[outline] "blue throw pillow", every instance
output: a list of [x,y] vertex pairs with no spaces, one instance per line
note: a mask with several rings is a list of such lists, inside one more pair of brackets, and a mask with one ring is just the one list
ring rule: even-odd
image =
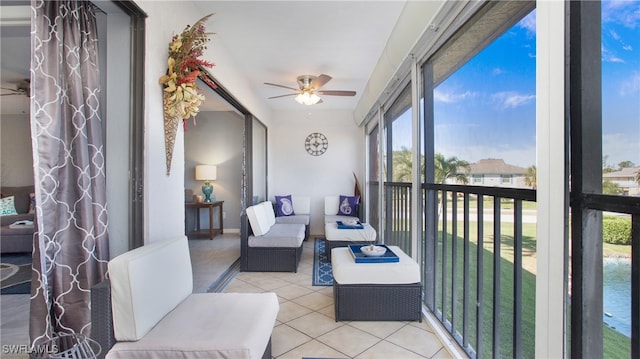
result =
[[292,202],[291,195],[287,195],[285,196],[275,196],[276,201],[277,215],[278,216],[290,216],[295,215]]
[[337,214],[340,215],[357,217],[357,206],[359,202],[359,196],[348,196],[340,195],[339,200],[339,209]]

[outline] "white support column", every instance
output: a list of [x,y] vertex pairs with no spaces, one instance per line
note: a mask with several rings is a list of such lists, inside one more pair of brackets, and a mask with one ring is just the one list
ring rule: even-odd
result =
[[565,304],[567,276],[566,249],[567,208],[565,154],[565,3],[561,1],[537,1],[537,10],[536,70],[537,106],[536,125],[537,137],[537,257],[535,330],[536,334],[535,357],[540,358],[561,358],[565,356]]
[[411,211],[412,215],[411,242],[413,259],[420,263],[419,236],[421,233],[422,220],[421,211],[421,155],[421,124],[420,118],[421,108],[420,104],[422,83],[420,69],[415,57],[413,56],[411,66],[411,85],[412,107],[412,169],[412,189],[411,198],[412,202]]
[[378,216],[379,224],[377,237],[384,242],[385,224],[384,210],[385,206],[384,186],[386,179],[385,169],[386,163],[386,138],[384,134],[385,129],[384,124],[384,110],[383,106],[379,106],[377,114],[378,118],[378,149],[379,153],[378,160],[378,175],[379,179],[378,194]]

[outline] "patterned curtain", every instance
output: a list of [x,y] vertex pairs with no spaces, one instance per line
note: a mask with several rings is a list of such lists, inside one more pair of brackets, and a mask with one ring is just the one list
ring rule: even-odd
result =
[[31,73],[32,98],[31,105],[31,130],[33,146],[37,226],[38,233],[34,238],[33,267],[30,318],[31,345],[36,345],[60,333],[81,333],[90,336],[90,287],[103,280],[109,255],[108,245],[104,147],[99,98],[100,86],[99,80],[96,19],[93,7],[88,1],[52,1],[32,0],[31,39],[32,52]]

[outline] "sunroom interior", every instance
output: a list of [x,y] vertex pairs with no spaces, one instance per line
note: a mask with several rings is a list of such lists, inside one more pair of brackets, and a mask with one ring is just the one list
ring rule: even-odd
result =
[[[407,2],[392,6],[395,18],[387,33],[354,102],[323,108],[298,104],[291,100],[265,100],[276,93],[265,88],[264,82],[285,81],[292,71],[278,69],[279,78],[249,77],[241,59],[249,47],[261,48],[247,36],[242,44],[231,44],[215,21],[233,6],[230,2],[217,3],[132,1],[116,7],[110,2],[96,2],[105,9],[104,30],[130,21],[130,63],[120,65],[110,56],[104,59],[112,75],[117,66],[129,69],[126,99],[115,99],[110,95],[122,90],[108,87],[108,112],[127,105],[118,125],[112,122],[111,135],[131,138],[123,148],[106,141],[112,158],[128,158],[114,163],[110,201],[121,210],[110,224],[112,257],[136,247],[181,234],[193,224],[184,210],[185,189],[198,193],[201,183],[194,178],[196,164],[217,164],[219,183],[214,185],[218,199],[225,199],[225,226],[240,236],[249,235],[245,208],[257,200],[271,200],[275,195],[300,194],[312,196],[312,213],[322,213],[323,196],[353,193],[354,176],[362,186],[363,219],[377,230],[380,242],[400,247],[421,265],[423,310],[458,347],[460,354],[472,357],[584,357],[597,352],[597,356],[640,357],[640,202],[637,197],[606,194],[602,188],[603,149],[602,50],[601,25],[606,2],[488,1],[453,1]],[[162,98],[156,78],[166,70],[166,43],[174,34],[206,12],[216,12],[209,25],[216,34],[204,56],[217,64],[207,72],[218,88],[201,85],[211,102],[221,105],[210,109],[176,136],[173,164],[167,169],[162,132]],[[520,56],[510,70],[534,73],[517,84],[528,112],[522,116],[489,123],[471,121],[447,122],[453,112],[462,118],[474,114],[449,107],[454,92],[469,99],[477,95],[463,87],[455,88],[456,81],[467,74],[465,66],[499,39],[509,36],[514,28],[533,29],[526,41],[527,49],[515,50],[496,59],[495,67],[505,66],[504,58]],[[629,219],[631,232],[629,334],[621,334],[603,323],[603,277],[602,218],[604,213],[615,213]],[[535,185],[514,186],[513,177],[500,177],[504,185],[486,187],[474,181],[483,177],[456,178],[456,171],[467,168],[478,148],[466,149],[465,137],[447,127],[470,126],[478,137],[481,132],[496,147],[486,156],[509,156],[522,167],[535,167]],[[322,156],[308,157],[302,142],[310,132],[326,133],[330,149]],[[511,153],[495,135],[510,136],[526,136],[527,151]],[[631,129],[632,160],[640,163],[640,129]],[[311,235],[323,236],[321,216],[312,216]],[[454,157],[453,176],[442,175],[443,165]],[[304,71],[331,72],[330,68],[308,64]],[[285,53],[300,52],[311,43],[280,50]],[[339,12],[341,1],[327,5]],[[336,77],[335,85],[352,85]],[[125,126],[130,133],[117,133],[119,127]],[[300,5],[278,3],[284,9]],[[112,42],[106,53],[118,51]],[[211,149],[198,145],[210,142]]]

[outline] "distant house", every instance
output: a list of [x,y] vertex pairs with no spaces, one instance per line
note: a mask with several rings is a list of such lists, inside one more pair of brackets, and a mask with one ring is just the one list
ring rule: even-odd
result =
[[521,167],[508,164],[502,159],[482,159],[474,163],[470,164],[469,181],[469,185],[476,185],[500,187],[523,188],[529,188],[525,183],[525,175],[528,169]]
[[633,196],[640,196],[640,185],[636,181],[636,175],[640,169],[640,167],[627,167],[629,168],[624,168],[618,171],[606,173],[603,174],[603,180],[607,180],[618,185],[618,186],[623,192],[623,194]]

